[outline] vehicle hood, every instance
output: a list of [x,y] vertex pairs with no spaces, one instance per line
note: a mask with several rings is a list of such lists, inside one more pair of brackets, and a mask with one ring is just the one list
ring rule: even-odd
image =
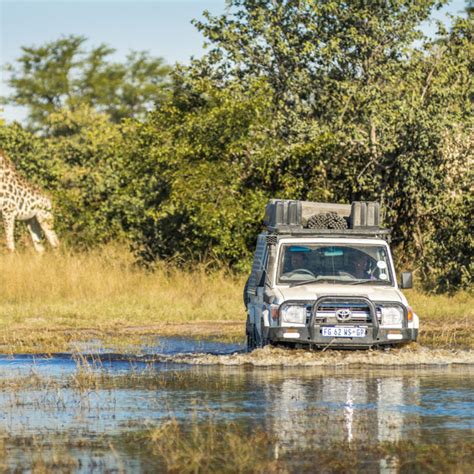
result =
[[340,285],[328,284],[319,283],[321,284],[311,284],[294,287],[293,288],[281,286],[275,288],[275,293],[280,303],[287,300],[304,300],[313,301],[322,296],[358,296],[365,297],[373,301],[391,301],[400,302],[407,305],[406,300],[402,293],[396,288],[390,287],[363,285],[348,285],[344,284]]

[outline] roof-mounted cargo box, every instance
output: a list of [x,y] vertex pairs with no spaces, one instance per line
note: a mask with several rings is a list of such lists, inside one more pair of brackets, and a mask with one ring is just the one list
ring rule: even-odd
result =
[[380,227],[380,206],[378,202],[361,202],[353,202],[351,206],[350,227],[354,229],[364,227]]
[[[287,232],[292,233],[315,233],[319,232],[325,234],[353,234],[357,232],[365,235],[370,234],[380,233],[380,206],[378,202],[369,202],[361,201],[350,204],[338,204],[291,200],[283,200],[273,199],[267,203],[264,223],[270,232],[279,233]],[[328,225],[323,225],[326,218]]]
[[283,200],[271,199],[268,204],[267,203],[264,224],[268,227],[279,227],[283,226],[296,227],[302,227],[302,202],[294,200]]

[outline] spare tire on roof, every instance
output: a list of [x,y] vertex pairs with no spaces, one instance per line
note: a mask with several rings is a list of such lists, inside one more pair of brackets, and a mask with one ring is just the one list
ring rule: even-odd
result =
[[307,223],[307,227],[313,229],[329,229],[342,230],[348,228],[347,222],[345,218],[340,216],[334,212],[329,212],[324,214],[316,214],[310,217]]

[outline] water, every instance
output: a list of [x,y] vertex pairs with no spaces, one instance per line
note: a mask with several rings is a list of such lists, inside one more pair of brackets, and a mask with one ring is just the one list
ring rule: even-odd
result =
[[157,338],[156,343],[152,345],[146,345],[141,348],[140,355],[123,354],[101,348],[98,340],[88,344],[84,344],[80,347],[85,352],[77,353],[57,353],[52,356],[44,354],[20,354],[13,356],[0,354],[0,377],[19,376],[24,376],[33,373],[44,376],[61,376],[75,374],[78,364],[89,363],[91,368],[104,370],[110,373],[120,373],[127,372],[133,369],[142,369],[150,366],[150,363],[164,361],[169,363],[160,367],[156,370],[180,370],[179,364],[173,363],[173,359],[179,360],[183,357],[198,355],[203,356],[215,357],[233,354],[246,353],[245,345],[241,343],[225,343],[217,341],[186,339],[188,338]]
[[[460,363],[441,366],[360,365],[360,360],[372,360],[368,352],[355,354],[356,365],[334,363],[335,353],[304,356],[300,353],[268,350],[246,355],[242,345],[170,338],[158,340],[155,348],[148,347],[140,357],[101,352],[77,359],[69,355],[0,357],[0,431],[6,439],[40,436],[46,438],[61,435],[99,440],[104,436],[115,436],[142,427],[156,426],[172,417],[187,424],[212,417],[216,423],[232,420],[250,429],[261,428],[272,434],[281,452],[295,452],[337,442],[394,442],[408,440],[422,443],[474,442],[474,365],[466,363],[465,355],[458,353]],[[77,449],[74,456],[81,457],[85,473],[92,462],[111,467],[115,461],[105,447]],[[280,363],[283,356],[331,362],[325,365],[288,366]],[[22,449],[8,445],[6,449],[11,469],[22,457]],[[125,453],[118,453],[123,465],[140,469],[140,459]],[[257,366],[248,360],[266,360],[268,364]],[[248,362],[230,365],[225,362],[243,359]],[[273,351],[279,364],[271,364]],[[394,360],[400,355],[392,353]]]

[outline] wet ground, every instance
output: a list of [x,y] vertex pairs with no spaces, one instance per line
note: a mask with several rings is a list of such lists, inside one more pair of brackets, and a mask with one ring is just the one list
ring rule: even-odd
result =
[[[25,449],[25,444],[39,446],[46,453],[61,439],[79,438],[94,442],[76,446],[68,453],[77,461],[72,470],[82,472],[114,470],[146,470],[146,459],[118,444],[110,451],[110,440],[132,431],[160,425],[171,418],[183,423],[198,423],[211,417],[216,423],[234,421],[250,431],[260,428],[273,436],[276,456],[289,453],[297,459],[298,453],[338,443],[410,441],[421,444],[474,443],[474,361],[471,352],[449,352],[407,349],[388,353],[363,351],[355,353],[294,351],[266,348],[247,355],[243,345],[169,338],[142,348],[140,356],[122,355],[100,350],[100,344],[91,342],[80,355],[58,354],[53,357],[24,355],[0,357],[0,425],[6,469],[31,468],[31,450]],[[377,472],[398,472],[398,466],[391,470],[384,464],[377,467]]]

